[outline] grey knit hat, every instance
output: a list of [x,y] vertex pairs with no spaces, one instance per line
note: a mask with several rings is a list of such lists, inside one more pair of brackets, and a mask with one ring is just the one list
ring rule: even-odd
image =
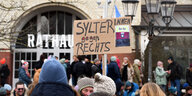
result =
[[116,90],[116,86],[114,82],[111,78],[100,74],[101,73],[96,73],[95,78],[94,88],[94,92],[106,92],[110,95],[115,95]]
[[114,96],[109,94],[110,93],[104,92],[94,92],[88,96]]
[[114,56],[113,56],[109,59],[112,61],[116,61],[116,57]]
[[85,78],[81,78],[80,81],[79,79],[77,83],[79,90],[77,91],[81,92],[81,90],[87,87],[93,87],[94,83],[94,80],[90,78],[86,77],[83,77]]

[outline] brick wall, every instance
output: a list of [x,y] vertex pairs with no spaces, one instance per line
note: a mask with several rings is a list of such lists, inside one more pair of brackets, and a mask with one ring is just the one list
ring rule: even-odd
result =
[[12,85],[12,81],[13,71],[13,66],[12,68],[13,64],[13,60],[12,62],[13,58],[11,57],[13,57],[11,53],[12,52],[0,52],[0,61],[3,57],[4,58],[6,59],[6,64],[7,64],[10,71],[10,74],[7,80],[7,83],[11,85]]

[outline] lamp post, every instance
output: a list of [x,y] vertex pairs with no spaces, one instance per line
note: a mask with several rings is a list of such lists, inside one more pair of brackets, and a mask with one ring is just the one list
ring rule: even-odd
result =
[[[149,41],[148,45],[149,50],[149,54],[148,59],[149,57],[148,64],[148,82],[151,82],[152,80],[152,42],[154,35],[155,37],[154,31],[157,27],[158,29],[162,26],[155,26],[154,21],[155,23],[155,20],[154,15],[159,13],[159,12],[161,8],[161,13],[163,22],[166,24],[166,28],[168,27],[173,18],[173,15],[176,3],[178,3],[174,0],[145,0],[146,7],[148,15],[152,15],[153,18],[149,21],[147,28],[148,37]],[[136,8],[137,6],[137,4],[134,4],[132,3],[139,0],[122,0],[123,5],[127,4],[126,5],[126,6],[122,6],[124,7],[124,11],[128,10],[130,9],[130,5],[129,7],[125,7],[127,6],[131,4],[135,6]],[[133,12],[131,13],[133,14],[128,14],[128,16],[135,16],[136,9],[135,11],[134,9],[135,12]],[[125,16],[126,16],[128,12],[125,12]]]

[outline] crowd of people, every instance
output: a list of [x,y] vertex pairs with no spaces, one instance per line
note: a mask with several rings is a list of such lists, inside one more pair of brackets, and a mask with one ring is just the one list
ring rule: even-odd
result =
[[[164,69],[163,62],[158,60],[156,69],[154,71],[155,83],[150,82],[143,84],[143,73],[141,69],[142,62],[138,59],[135,59],[133,64],[131,64],[130,60],[126,57],[123,58],[123,64],[117,64],[120,63],[119,57],[114,56],[110,57],[110,61],[108,62],[106,71],[107,75],[102,75],[102,62],[97,58],[92,62],[89,57],[77,56],[73,56],[74,61],[70,64],[69,60],[66,58],[61,58],[59,61],[57,57],[50,56],[46,59],[44,55],[40,55],[40,60],[36,63],[35,68],[35,73],[33,77],[30,75],[28,70],[29,64],[28,62],[23,60],[21,61],[22,65],[19,70],[19,81],[15,84],[15,88],[13,90],[10,85],[6,84],[0,87],[0,96],[192,96],[192,64],[188,67],[186,74],[186,82],[182,87],[180,81],[183,71],[182,67],[174,61],[173,57],[169,57],[167,61],[169,64],[167,69]],[[72,84],[68,84],[70,79],[72,79]],[[181,91],[183,88],[185,92]],[[166,86],[170,83],[170,86]]]

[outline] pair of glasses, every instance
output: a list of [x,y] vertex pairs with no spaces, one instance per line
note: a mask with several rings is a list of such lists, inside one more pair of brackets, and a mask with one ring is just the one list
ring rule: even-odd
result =
[[22,90],[21,91],[25,89],[23,88],[18,88],[18,91]]

